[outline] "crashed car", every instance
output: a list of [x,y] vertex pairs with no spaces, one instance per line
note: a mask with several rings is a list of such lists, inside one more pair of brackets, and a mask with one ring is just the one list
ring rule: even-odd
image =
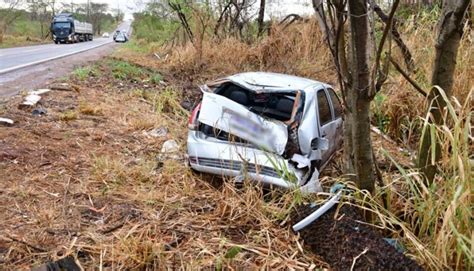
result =
[[319,182],[319,173],[342,144],[342,129],[343,125],[341,104],[336,94],[330,85],[309,79],[282,74],[262,72],[250,72],[237,74],[211,82],[201,87],[203,94],[202,101],[193,110],[188,122],[187,156],[191,168],[197,171],[233,177],[235,181],[241,181],[247,178],[268,186],[290,189],[298,188],[306,192],[316,192],[321,190]]

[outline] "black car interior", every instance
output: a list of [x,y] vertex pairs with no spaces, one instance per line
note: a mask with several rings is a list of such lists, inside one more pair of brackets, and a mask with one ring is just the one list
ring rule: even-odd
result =
[[268,92],[262,93],[257,93],[253,92],[231,83],[225,83],[216,90],[216,94],[221,95],[246,107],[252,112],[263,116],[281,121],[287,121],[291,119],[294,104],[295,94],[287,93],[272,93]]

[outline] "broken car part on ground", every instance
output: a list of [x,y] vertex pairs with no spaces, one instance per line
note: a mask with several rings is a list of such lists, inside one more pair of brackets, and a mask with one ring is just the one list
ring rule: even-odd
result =
[[189,130],[187,143],[189,163],[193,169],[203,172],[234,177],[236,181],[241,181],[246,177],[266,185],[288,188],[300,187],[304,192],[316,192],[321,190],[318,179],[319,173],[342,144],[342,107],[334,91],[330,85],[304,78],[282,74],[261,72],[252,72],[233,75],[202,86],[203,98],[201,102],[193,111],[189,120]]

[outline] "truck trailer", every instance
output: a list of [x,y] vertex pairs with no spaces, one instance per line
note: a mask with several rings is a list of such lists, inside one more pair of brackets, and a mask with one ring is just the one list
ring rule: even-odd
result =
[[84,41],[93,41],[93,29],[92,24],[85,22],[81,22],[75,19],[72,14],[66,13],[62,13],[55,16],[51,24],[51,31],[53,35],[53,40],[56,44],[61,43],[72,43]]

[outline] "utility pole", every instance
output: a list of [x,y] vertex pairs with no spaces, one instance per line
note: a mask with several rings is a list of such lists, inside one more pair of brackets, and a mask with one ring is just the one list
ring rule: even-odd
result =
[[90,0],[87,0],[87,19],[90,23]]

